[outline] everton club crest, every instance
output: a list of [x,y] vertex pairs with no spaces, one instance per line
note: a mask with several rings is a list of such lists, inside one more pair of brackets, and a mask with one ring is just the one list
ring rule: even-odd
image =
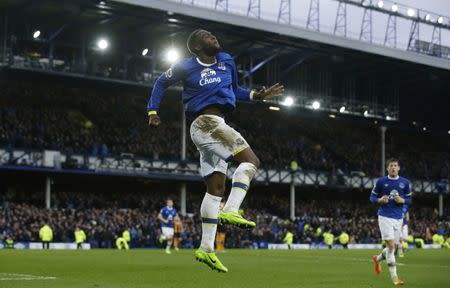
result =
[[225,71],[226,69],[225,63],[224,62],[220,62],[219,64],[218,62],[218,69]]

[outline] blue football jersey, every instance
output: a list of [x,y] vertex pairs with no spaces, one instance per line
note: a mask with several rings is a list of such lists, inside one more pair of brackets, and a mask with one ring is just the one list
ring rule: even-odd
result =
[[[398,219],[402,219],[404,214],[404,206],[411,204],[411,196],[412,194],[410,188],[409,181],[402,177],[393,178],[386,176],[377,180],[377,181],[371,193],[370,200],[373,203],[377,203],[378,199],[385,195],[389,196],[389,202],[384,205],[380,205],[378,211],[378,215],[391,218]],[[394,197],[397,195],[405,200],[405,204],[398,204],[394,201]]]
[[407,225],[408,223],[408,218],[407,220],[406,216],[408,212],[409,206],[405,204],[403,208],[403,225]]
[[236,66],[234,61],[230,55],[220,51],[216,56],[216,62],[212,64],[207,64],[201,63],[199,59],[195,57],[185,59],[174,65],[159,77],[155,82],[147,107],[147,111],[159,111],[160,103],[166,88],[179,81],[183,82],[183,90],[182,97],[183,103],[187,116],[194,116],[198,112],[204,108],[211,105],[217,105],[222,107],[225,113],[233,111],[236,105],[236,99],[245,100],[250,100],[251,91],[243,88],[238,85],[238,79]]
[[173,228],[174,226],[173,220],[177,214],[177,210],[174,207],[170,208],[166,207],[163,207],[160,211],[160,213],[164,219],[169,221],[167,224],[162,222],[161,221],[161,225],[162,227],[166,227]]

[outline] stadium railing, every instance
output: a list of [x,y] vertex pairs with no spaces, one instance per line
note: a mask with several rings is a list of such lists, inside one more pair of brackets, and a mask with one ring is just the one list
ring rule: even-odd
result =
[[[65,154],[60,151],[48,150],[37,150],[0,148],[0,170],[7,170],[34,171],[48,173],[85,174],[140,177],[156,179],[168,179],[182,181],[202,181],[199,164],[194,162],[156,160],[137,157],[131,155],[105,156],[107,157],[76,154]],[[306,171],[302,170],[296,171],[277,169],[259,169],[255,177],[255,182],[268,183],[323,186],[371,189],[374,185],[377,178],[364,176],[337,174],[328,172]],[[444,191],[449,192],[449,183],[444,183],[444,189],[435,182],[420,180],[412,180],[411,187],[414,192],[437,193]],[[231,167],[228,171],[228,178],[232,178],[235,168]]]

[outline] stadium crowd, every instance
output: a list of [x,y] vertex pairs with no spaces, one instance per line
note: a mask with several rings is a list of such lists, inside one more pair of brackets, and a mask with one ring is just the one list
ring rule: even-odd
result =
[[[54,83],[50,86],[27,82],[17,83],[9,81],[0,84],[0,147],[14,148],[57,149],[67,153],[104,156],[118,155],[128,153],[148,158],[173,160],[178,159],[181,143],[180,122],[181,108],[172,95],[168,96],[161,109],[163,125],[155,129],[148,129],[145,112],[146,96],[142,90],[108,88],[98,89],[70,84],[65,85]],[[352,122],[315,117],[290,113],[269,112],[263,105],[255,110],[252,105],[241,104],[229,121],[247,140],[256,152],[265,168],[287,168],[294,159],[298,164],[300,169],[332,172],[338,174],[356,172],[360,175],[379,176],[379,127],[373,124]],[[388,129],[387,152],[401,159],[402,175],[412,178],[436,180],[450,178],[450,154],[445,143],[432,138],[428,141],[422,141],[425,136],[394,128]],[[187,160],[198,162],[198,152],[189,140]]]
[[[52,197],[52,209],[44,209],[36,195],[17,191],[13,193],[0,193],[0,238],[11,236],[16,241],[39,242],[39,229],[46,223],[52,228],[55,242],[74,242],[74,230],[76,226],[84,230],[92,247],[108,248],[113,247],[115,239],[125,230],[131,231],[131,248],[148,247],[157,247],[160,233],[160,224],[157,219],[160,208],[164,205],[167,194],[161,193],[125,193],[120,192],[98,193],[74,193],[62,192],[54,193]],[[222,226],[218,229],[226,233],[225,247],[253,247],[267,243],[281,243],[288,230],[294,234],[294,243],[319,244],[323,242],[323,232],[330,232],[336,236],[343,232],[350,234],[350,243],[380,243],[380,237],[376,217],[376,206],[362,201],[305,200],[297,201],[296,217],[294,221],[288,219],[289,204],[288,199],[274,194],[260,195],[250,195],[246,201],[244,212],[247,217],[256,221],[257,229],[243,231],[231,226]],[[431,243],[433,234],[439,230],[450,237],[450,218],[439,218],[434,209],[424,206],[412,206],[410,213],[410,234],[415,237],[424,239],[426,243]],[[184,226],[182,247],[189,248],[198,247],[201,235],[201,222],[197,213],[202,195],[198,194],[189,194],[188,212],[196,211],[181,217]]]
[[[161,110],[163,124],[157,130],[148,128],[145,110],[147,98],[142,89],[110,87],[103,85],[102,89],[70,83],[54,83],[50,85],[24,81],[20,83],[9,81],[0,83],[0,148],[57,149],[70,154],[112,156],[129,153],[148,158],[174,160],[179,159],[181,122],[181,108],[172,92],[163,103]],[[262,161],[263,168],[288,168],[293,159],[298,163],[299,169],[323,171],[339,174],[356,172],[360,175],[381,176],[378,160],[379,127],[373,124],[361,123],[303,115],[293,111],[287,113],[269,112],[263,104],[258,109],[243,103],[229,120],[248,141]],[[166,195],[135,193],[126,197],[121,193],[98,194],[94,193],[83,195],[59,192],[54,195],[52,209],[43,209],[39,197],[33,193],[9,195],[0,191],[0,238],[11,234],[16,241],[38,241],[38,230],[46,221],[54,230],[54,241],[73,241],[74,226],[79,226],[86,232],[88,240],[94,247],[112,247],[115,238],[125,229],[131,230],[131,247],[153,247],[158,245],[159,227],[157,216]],[[332,231],[335,236],[344,230],[350,235],[352,243],[376,243],[380,242],[374,207],[367,202],[329,201],[305,200],[297,203],[296,220],[288,220],[289,201],[274,194],[258,198],[251,196],[246,201],[245,215],[257,221],[257,228],[251,231],[241,231],[231,227],[222,227],[227,234],[226,247],[247,247],[259,242],[281,243],[287,231],[294,233],[294,241],[300,243],[320,243],[324,231]],[[401,174],[408,177],[435,180],[450,177],[450,154],[445,144],[438,141],[423,141],[424,136],[391,127],[388,131],[387,151],[400,159],[402,167]],[[433,209],[424,207],[412,207],[411,233],[430,242],[433,233],[438,230],[450,231],[448,219],[439,219]],[[194,213],[183,217],[183,247],[198,247],[201,227],[198,216]],[[198,162],[198,153],[193,144],[188,140],[188,160]],[[200,194],[189,199],[188,211],[199,211]]]

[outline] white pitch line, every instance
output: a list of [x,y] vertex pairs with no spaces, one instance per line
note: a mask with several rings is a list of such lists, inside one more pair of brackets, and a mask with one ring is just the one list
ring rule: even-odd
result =
[[54,280],[57,278],[53,277],[44,277],[40,278],[0,278],[0,281],[25,281],[42,280]]
[[56,277],[48,276],[38,276],[26,274],[12,273],[0,273],[0,281],[22,281],[41,280],[53,280],[57,279]]

